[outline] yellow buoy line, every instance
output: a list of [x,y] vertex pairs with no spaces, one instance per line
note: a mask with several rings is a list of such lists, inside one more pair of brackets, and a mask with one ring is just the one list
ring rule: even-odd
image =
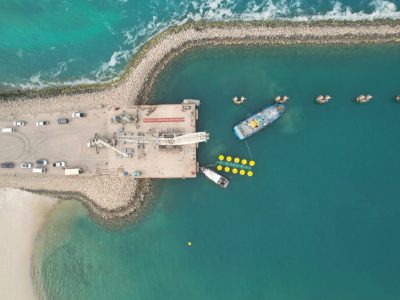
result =
[[254,174],[251,168],[255,166],[255,161],[253,160],[248,161],[247,159],[240,159],[239,157],[225,156],[221,154],[218,157],[219,161],[216,164],[216,170],[219,171],[223,171],[227,173],[232,172],[232,174],[235,174],[246,175],[250,177]]

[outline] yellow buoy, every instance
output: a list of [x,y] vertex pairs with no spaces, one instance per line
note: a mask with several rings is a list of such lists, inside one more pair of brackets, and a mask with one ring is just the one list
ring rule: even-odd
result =
[[237,174],[238,170],[235,168],[233,168],[232,171],[233,174]]
[[224,170],[224,171],[228,173],[230,170],[230,168],[229,167],[225,167]]
[[240,175],[245,175],[245,170],[240,170],[239,174],[240,172]]
[[241,163],[244,165],[248,164],[247,163],[247,160],[246,159],[242,159]]
[[253,172],[252,171],[248,171],[247,174],[249,177],[253,176]]
[[220,154],[218,157],[218,159],[222,161],[223,159],[224,161],[224,155]]
[[192,242],[188,241],[190,242],[187,242],[187,246],[192,246]]
[[255,161],[251,160],[249,163],[250,166],[254,166],[255,165]]
[[236,157],[235,159],[234,157],[234,162],[237,163],[241,162],[240,161],[240,159]]
[[220,165],[217,165],[217,170],[220,171],[224,168]]
[[227,156],[226,159],[226,161],[230,162],[231,160],[232,162],[232,157],[231,156]]

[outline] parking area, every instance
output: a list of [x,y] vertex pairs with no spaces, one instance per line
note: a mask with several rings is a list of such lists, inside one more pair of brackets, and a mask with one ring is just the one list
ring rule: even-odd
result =
[[[66,162],[66,168],[82,168],[82,176],[105,175],[135,176],[149,178],[184,178],[196,176],[196,144],[174,147],[163,147],[149,144],[143,145],[118,143],[118,135],[122,133],[152,137],[156,137],[166,133],[188,133],[195,132],[196,112],[194,105],[188,106],[178,105],[169,105],[133,106],[127,109],[108,107],[100,107],[85,111],[85,117],[72,118],[73,111],[69,111],[38,114],[28,114],[0,115],[0,128],[14,128],[15,132],[0,132],[0,163],[11,162],[15,164],[15,168],[0,168],[0,174],[16,175],[21,174],[31,174],[35,176],[52,176],[57,175],[64,176],[64,169],[60,167],[53,167],[53,163],[62,161]],[[129,157],[125,157],[107,147],[88,147],[88,142],[93,139],[95,135],[109,141],[113,141],[117,149],[124,152],[129,152]],[[46,174],[33,174],[32,169],[24,169],[19,166],[23,163],[30,163],[36,166],[35,161],[40,159],[49,161]],[[121,115],[122,112],[133,117],[135,122],[115,121],[115,116]],[[24,121],[25,126],[14,126],[14,121]],[[59,124],[57,119],[68,119],[68,123]],[[37,126],[35,122],[46,121],[47,125]]]
[[[79,167],[86,173],[91,173],[96,167],[104,165],[108,161],[108,157],[107,153],[96,154],[86,147],[86,142],[96,133],[107,134],[107,111],[103,109],[88,111],[85,118],[72,118],[72,112],[37,114],[28,114],[14,115],[0,120],[0,128],[7,128],[13,127],[16,130],[12,133],[0,133],[0,162],[13,162],[16,168],[10,169],[1,169],[1,172],[10,174],[23,172],[24,173],[29,173],[33,171],[30,169],[20,169],[20,163],[31,163],[35,166],[35,161],[41,159],[49,161],[49,165],[45,166],[48,174],[64,174],[64,169],[52,167],[52,164],[59,161],[65,161],[68,167]],[[13,121],[24,121],[26,126],[13,126]],[[68,124],[58,124],[57,120],[61,118],[68,119]],[[40,126],[36,126],[37,121],[47,121],[48,125]]]

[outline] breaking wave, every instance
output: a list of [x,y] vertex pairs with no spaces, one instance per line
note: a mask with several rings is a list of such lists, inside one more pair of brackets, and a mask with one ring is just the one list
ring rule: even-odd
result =
[[[64,85],[73,85],[85,83],[92,83],[110,80],[120,74],[128,61],[142,44],[159,32],[173,25],[184,23],[191,20],[199,20],[203,19],[215,21],[242,20],[264,20],[277,19],[302,21],[311,20],[351,20],[400,19],[400,12],[395,3],[385,0],[373,0],[368,3],[362,2],[352,6],[337,2],[324,3],[306,0],[251,0],[247,1],[227,0],[198,0],[188,1],[166,0],[149,0],[147,9],[150,17],[145,18],[136,16],[130,6],[132,0],[115,0],[123,10],[121,14],[123,20],[127,20],[127,24],[118,28],[112,27],[107,23],[106,28],[116,39],[110,43],[115,43],[115,50],[109,54],[108,59],[94,66],[83,74],[72,73],[67,66],[79,60],[79,58],[68,59],[64,62],[59,63],[51,70],[41,70],[28,78],[18,83],[8,82],[0,82],[4,87],[21,88],[40,88],[45,86]],[[16,55],[22,57],[24,52],[20,49]]]

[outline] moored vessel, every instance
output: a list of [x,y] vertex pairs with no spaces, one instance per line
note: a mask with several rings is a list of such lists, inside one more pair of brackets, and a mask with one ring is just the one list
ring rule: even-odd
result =
[[241,140],[245,139],[252,135],[271,124],[275,121],[281,117],[286,110],[285,105],[280,103],[269,106],[262,110],[247,118],[234,126],[233,130],[238,139]]
[[331,100],[331,96],[327,95],[320,95],[316,97],[316,102],[320,104],[324,104],[329,102]]
[[276,103],[280,103],[281,104],[286,103],[286,102],[289,98],[289,97],[285,95],[286,96],[277,96],[275,97],[275,101]]
[[246,99],[244,96],[242,96],[239,98],[236,96],[235,95],[232,99],[233,103],[238,105],[243,104]]
[[229,182],[229,180],[211,169],[206,167],[200,167],[200,171],[210,180],[219,186],[223,188],[225,188],[228,186]]
[[356,97],[356,102],[361,103],[366,103],[370,101],[372,98],[373,100],[373,96],[371,95],[360,95]]

